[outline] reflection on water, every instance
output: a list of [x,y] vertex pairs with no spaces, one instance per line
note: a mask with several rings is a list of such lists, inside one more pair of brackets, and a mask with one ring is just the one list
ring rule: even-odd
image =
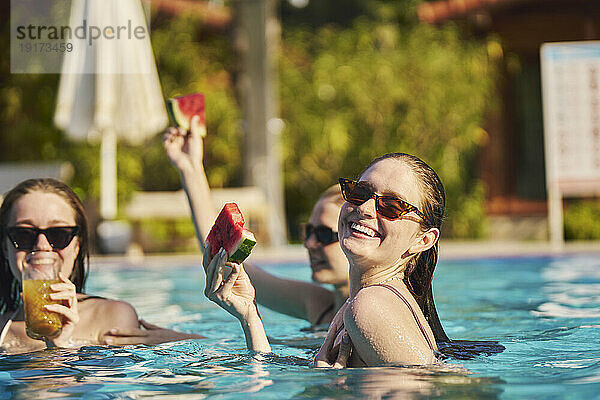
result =
[[540,305],[533,313],[538,316],[572,318],[600,318],[600,260],[594,257],[575,257],[567,259],[562,259],[551,262],[542,270],[541,275],[544,282],[543,290],[548,300]]
[[[90,346],[77,350],[53,349],[35,353],[0,356],[0,399],[35,399],[81,397],[97,399],[159,397],[178,399],[293,399],[316,398],[339,399],[492,399],[559,398],[582,399],[597,398],[600,391],[600,328],[597,317],[600,310],[600,264],[595,257],[572,257],[553,259],[507,259],[456,261],[440,264],[434,286],[439,315],[450,337],[466,340],[440,348],[447,357],[442,365],[425,368],[406,368],[400,367],[330,370],[309,368],[310,362],[322,342],[325,330],[308,328],[307,322],[277,314],[262,307],[260,311],[273,346],[274,354],[259,356],[248,351],[238,322],[204,298],[202,275],[197,269],[180,269],[105,271],[95,270],[90,279],[89,293],[130,301],[145,320],[181,330],[204,334],[209,339],[184,341],[153,346],[134,346],[122,347]],[[303,265],[274,266],[270,271],[285,277],[309,280],[309,268]]]
[[306,359],[273,355],[254,355],[244,351],[228,353],[202,346],[199,341],[188,341],[164,346],[132,346],[127,348],[87,347],[77,350],[49,350],[17,356],[5,356],[0,359],[2,385],[0,398],[44,399],[84,395],[90,398],[111,398],[115,395],[130,398],[161,395],[182,396],[176,398],[201,398],[215,394],[222,398],[318,398],[397,399],[427,398],[433,396],[458,399],[468,388],[471,398],[496,398],[501,392],[501,380],[475,376],[459,366],[442,365],[432,368],[406,368],[398,367],[338,370],[308,369]]
[[433,368],[410,368],[396,367],[357,369],[352,369],[337,372],[337,376],[326,383],[308,386],[302,393],[298,394],[295,398],[323,398],[334,399],[339,398],[382,399],[415,399],[437,397],[448,399],[465,399],[465,392],[469,393],[468,397],[472,399],[493,399],[502,393],[501,380],[473,376],[463,368],[458,367],[450,368],[446,366]]

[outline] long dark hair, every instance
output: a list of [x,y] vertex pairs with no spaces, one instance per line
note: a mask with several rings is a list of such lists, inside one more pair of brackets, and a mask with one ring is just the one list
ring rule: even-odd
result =
[[56,194],[63,198],[71,207],[75,215],[76,224],[79,228],[78,238],[79,242],[79,249],[72,272],[69,278],[75,286],[78,293],[83,293],[84,288],[88,273],[89,251],[88,222],[81,201],[69,186],[58,180],[51,178],[25,180],[6,193],[0,209],[0,313],[14,310],[19,306],[21,285],[10,269],[8,257],[4,248],[7,238],[6,229],[10,213],[16,201],[24,195],[37,191]]
[[[405,270],[404,282],[420,307],[434,334],[436,342],[446,342],[450,341],[443,328],[439,319],[433,298],[432,281],[435,268],[438,259],[439,247],[439,240],[433,247],[412,257],[409,261]],[[434,170],[418,157],[404,153],[389,153],[374,159],[361,175],[374,164],[386,159],[394,159],[405,162],[411,169],[415,175],[416,180],[420,186],[420,191],[422,195],[421,204],[417,205],[426,218],[420,221],[421,228],[424,232],[430,228],[436,228],[440,229],[443,221],[445,209],[445,192],[442,182]]]

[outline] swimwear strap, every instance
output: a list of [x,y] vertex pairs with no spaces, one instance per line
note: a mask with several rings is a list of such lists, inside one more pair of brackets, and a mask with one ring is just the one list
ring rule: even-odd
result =
[[91,299],[105,299],[105,297],[92,295],[90,295],[85,298],[78,300],[78,302],[82,302]]
[[425,338],[431,350],[436,351],[430,340],[414,309],[405,297],[394,287],[389,285],[383,284],[376,284],[370,286],[380,286],[388,289],[398,296],[406,305],[408,307],[412,314],[421,332]]
[[319,325],[323,323],[322,321],[325,316],[330,312],[334,310],[334,303],[332,303],[325,309],[324,309],[317,319],[314,325]]

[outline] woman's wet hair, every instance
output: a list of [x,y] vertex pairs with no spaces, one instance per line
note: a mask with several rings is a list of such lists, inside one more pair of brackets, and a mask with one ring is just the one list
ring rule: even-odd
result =
[[[392,159],[404,162],[413,172],[421,194],[421,199],[418,205],[421,212],[425,215],[425,219],[421,219],[420,224],[423,231],[433,228],[440,229],[444,218],[445,206],[445,193],[443,185],[436,172],[423,161],[417,157],[406,153],[389,153],[374,159],[361,175],[372,166],[383,160]],[[416,255],[409,260],[405,270],[404,282],[418,304],[432,329],[437,343],[450,341],[443,328],[439,319],[433,298],[432,281],[435,268],[438,259],[439,247],[438,241],[434,246],[427,250]]]
[[79,244],[79,249],[72,272],[69,278],[75,286],[78,293],[83,293],[88,272],[89,252],[88,223],[81,201],[69,186],[58,180],[51,178],[42,178],[25,180],[6,193],[0,209],[0,314],[15,309],[20,305],[20,297],[21,285],[10,269],[8,255],[4,253],[7,240],[7,224],[14,204],[23,196],[29,193],[36,192],[53,193],[64,199],[74,212],[76,224],[79,228],[78,238]]

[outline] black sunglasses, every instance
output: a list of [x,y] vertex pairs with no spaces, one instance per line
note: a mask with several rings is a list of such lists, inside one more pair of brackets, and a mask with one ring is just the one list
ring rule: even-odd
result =
[[304,242],[314,233],[316,240],[324,246],[325,246],[338,241],[338,233],[332,229],[326,226],[322,225],[315,226],[311,224],[301,224],[302,234],[302,238]]
[[6,228],[7,235],[15,247],[20,250],[32,250],[36,243],[39,235],[43,234],[53,249],[57,250],[61,250],[68,246],[76,235],[79,233],[79,226],[53,227],[42,229],[34,227],[23,227],[15,226]]
[[378,194],[371,190],[365,183],[343,178],[339,178],[343,198],[348,202],[353,204],[359,206],[372,198],[375,198],[376,209],[377,213],[390,220],[396,220],[409,213],[414,212],[424,220],[427,221],[427,219],[421,211],[415,206],[395,196]]

